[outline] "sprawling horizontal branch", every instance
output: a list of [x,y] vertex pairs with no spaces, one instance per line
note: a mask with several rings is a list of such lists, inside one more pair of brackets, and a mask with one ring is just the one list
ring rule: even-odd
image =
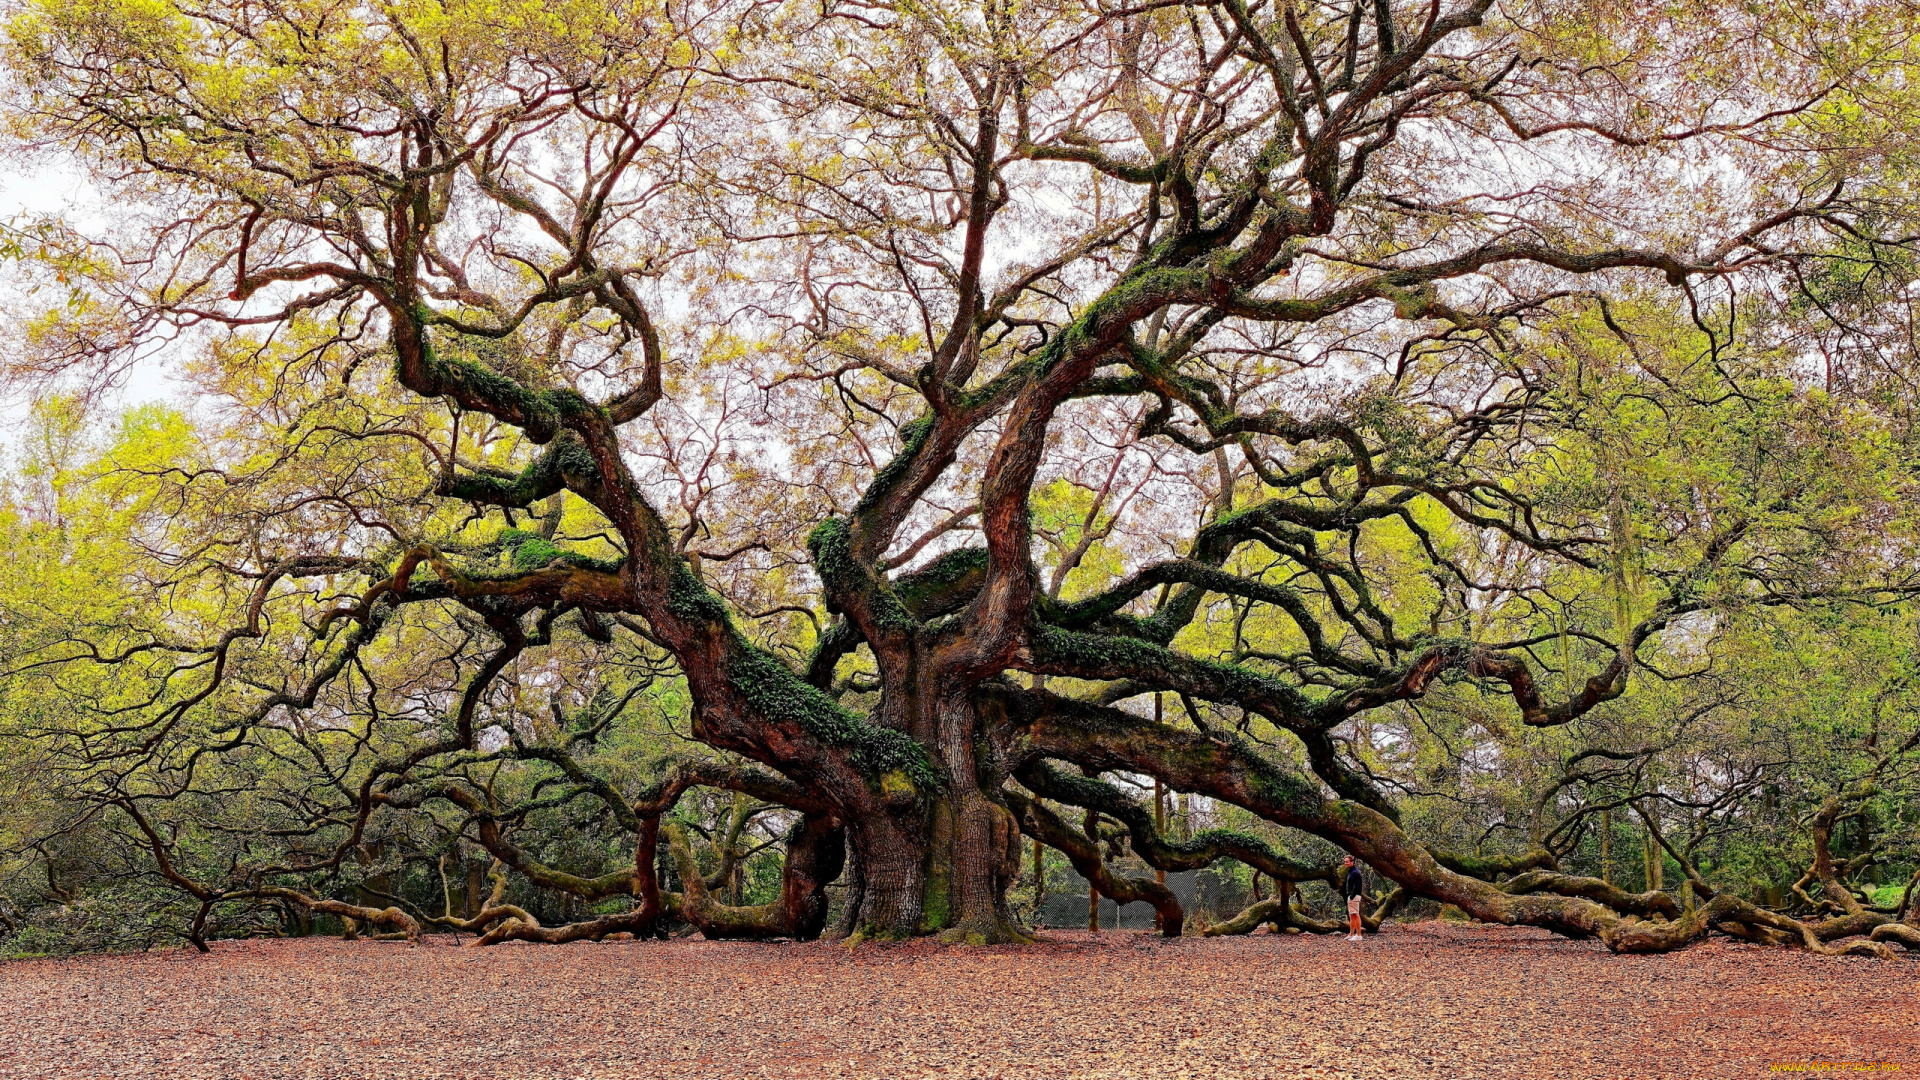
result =
[[[1230,919],[1214,924],[1205,931],[1207,936],[1224,936],[1250,933],[1263,924],[1272,926],[1277,931],[1283,931],[1290,926],[1306,932],[1325,934],[1344,932],[1350,929],[1345,922],[1315,920],[1291,899],[1291,887],[1282,882],[1280,895],[1271,898],[1256,900]],[[1370,908],[1363,902],[1362,925],[1367,932],[1378,932],[1382,924],[1393,915],[1407,895],[1405,888],[1397,887]]]
[[518,909],[498,908],[484,912],[475,922],[485,921],[493,924],[472,943],[479,947],[515,940],[546,944],[560,944],[583,940],[599,941],[614,933],[631,933],[641,937],[655,931],[662,914],[641,908],[552,927],[542,926],[536,918]]
[[[1048,621],[1068,630],[1094,627],[1143,594],[1174,582],[1194,586],[1200,592],[1239,597],[1276,606],[1284,610],[1306,640],[1310,656],[1329,668],[1363,676],[1381,675],[1384,669],[1378,662],[1341,653],[1327,641],[1322,623],[1307,598],[1294,588],[1246,578],[1196,560],[1176,560],[1148,566],[1102,594],[1059,607],[1044,616]],[[1172,635],[1154,632],[1170,628],[1156,625],[1158,618],[1135,622],[1145,638],[1164,644]]]
[[1565,896],[1583,897],[1624,913],[1646,917],[1657,915],[1670,919],[1678,917],[1680,908],[1669,894],[1659,891],[1632,894],[1604,880],[1535,869],[1517,875],[1499,884],[1500,890],[1516,895],[1534,892],[1545,892]]
[[1184,925],[1184,912],[1178,900],[1167,886],[1156,881],[1115,874],[1106,864],[1097,842],[1069,825],[1038,801],[1011,789],[1000,792],[1022,832],[1066,854],[1074,869],[1104,896],[1119,903],[1146,902],[1155,908],[1163,936],[1178,937]]
[[1057,770],[1040,760],[1018,768],[1015,776],[1035,795],[1095,811],[1117,820],[1127,827],[1133,852],[1155,869],[1174,872],[1203,868],[1224,857],[1235,859],[1279,881],[1323,880],[1335,885],[1338,871],[1334,865],[1314,866],[1291,859],[1257,836],[1225,829],[1203,830],[1187,840],[1168,839],[1156,829],[1151,811],[1104,781]]
[[1560,870],[1553,853],[1542,848],[1535,848],[1519,855],[1499,854],[1488,856],[1435,852],[1436,860],[1453,872],[1491,881],[1503,876],[1521,874],[1535,869]]
[[1203,933],[1207,936],[1234,936],[1250,933],[1263,925],[1269,925],[1281,931],[1290,926],[1313,933],[1328,934],[1347,929],[1344,925],[1313,919],[1288,899],[1275,897],[1255,901],[1230,918],[1209,926]]
[[[1100,680],[1126,680],[1134,691],[1164,690],[1243,707],[1296,734],[1306,747],[1316,773],[1343,795],[1393,817],[1397,813],[1386,798],[1338,757],[1327,731],[1344,716],[1328,721],[1313,718],[1318,710],[1314,703],[1289,684],[1239,666],[1198,659],[1152,643],[1132,638],[1067,631],[1043,625],[1030,628],[1025,638],[1025,651],[1015,659],[1015,666],[1025,670]],[[1070,707],[1055,703],[1045,707]]]
[[347,922],[349,935],[353,934],[356,923],[388,927],[411,942],[417,940],[422,930],[420,923],[397,906],[378,909],[337,900],[317,898],[293,889],[273,886],[261,887],[223,895],[220,899],[227,901],[240,901],[252,899],[275,899],[294,904],[313,914],[333,915]]
[[1613,910],[1581,897],[1511,895],[1490,884],[1448,871],[1386,816],[1354,801],[1325,798],[1310,780],[1285,771],[1238,740],[1186,731],[1104,707],[1036,701],[1020,716],[1019,747],[1022,754],[1057,758],[1095,769],[1131,771],[1157,777],[1176,790],[1200,792],[1241,807],[1275,823],[1312,833],[1345,848],[1412,893],[1458,906],[1486,922],[1539,925],[1573,937],[1600,936],[1616,949],[1615,935],[1628,933],[1630,926]]
[[591,903],[614,896],[638,894],[639,886],[635,869],[628,868],[589,878],[565,872],[548,866],[532,856],[509,839],[493,809],[484,797],[459,782],[445,782],[421,792],[443,798],[464,810],[476,825],[479,842],[490,854],[537,886],[569,894]]
[[817,815],[830,813],[830,805],[815,791],[790,779],[751,765],[703,760],[692,760],[673,763],[661,778],[650,784],[632,803],[632,812],[637,818],[656,817],[671,809],[686,790],[696,786],[739,792],[762,801]]

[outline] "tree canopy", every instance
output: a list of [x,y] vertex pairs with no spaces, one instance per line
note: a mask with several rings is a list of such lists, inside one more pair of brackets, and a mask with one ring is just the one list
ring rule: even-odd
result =
[[[1674,949],[1713,931],[1825,952],[1920,947],[1916,571],[1914,13],[1908,5],[1319,0],[951,3],[26,0],[8,9],[5,108],[15,166],[82,178],[75,212],[6,226],[19,329],[6,372],[34,402],[0,514],[0,775],[10,923],[18,935],[94,903],[115,926],[159,918],[191,938],[328,917],[408,936],[436,927],[548,942],[693,925],[710,937],[1030,939],[1037,902],[1025,839],[1178,935],[1187,915],[1163,874],[1229,864],[1280,888],[1216,930],[1315,922],[1288,898],[1350,851],[1385,880],[1370,920],[1418,899],[1641,952]],[[162,370],[188,391],[176,406],[110,407],[131,372]]]

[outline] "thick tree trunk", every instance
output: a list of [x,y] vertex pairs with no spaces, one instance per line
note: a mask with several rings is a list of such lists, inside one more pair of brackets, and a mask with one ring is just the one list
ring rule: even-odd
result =
[[[1030,941],[1033,937],[1015,920],[1005,894],[1019,875],[1023,850],[1019,827],[1010,812],[983,791],[982,764],[976,758],[982,718],[965,688],[921,686],[916,699],[928,705],[909,722],[945,775],[941,790],[922,793],[914,804],[847,822],[861,872],[863,893],[850,940],[896,940],[919,934],[938,934],[950,941],[975,944]],[[989,770],[985,779],[997,790],[1005,772]]]
[[860,869],[860,894],[849,941],[880,940],[901,940],[918,933],[922,925],[931,846],[919,822],[903,815],[884,813],[849,822],[850,846]]
[[[1027,940],[1029,936],[1015,922],[1006,903],[1006,892],[1019,872],[1020,832],[1011,814],[982,791],[982,780],[997,790],[1004,779],[1004,769],[985,777],[975,749],[980,743],[981,721],[968,690],[954,687],[942,695],[938,739],[939,756],[949,778],[950,793],[938,808],[934,836],[946,841],[935,846],[929,892],[931,916],[944,913],[944,919],[928,918],[928,929],[942,930],[954,940],[975,943]],[[938,887],[944,879],[945,894],[943,905]]]
[[1006,891],[1020,871],[1021,841],[1013,817],[975,788],[969,791],[945,792],[924,809],[921,822],[904,821],[885,815],[848,823],[849,834],[860,871],[860,895],[849,941],[899,940],[920,934],[938,933],[953,941],[978,944],[1032,940],[1014,918],[1006,901]]

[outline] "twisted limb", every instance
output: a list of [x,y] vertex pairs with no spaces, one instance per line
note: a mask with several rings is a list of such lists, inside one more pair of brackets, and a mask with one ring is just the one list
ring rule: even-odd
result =
[[390,927],[392,932],[412,944],[416,944],[422,931],[421,923],[396,906],[379,909],[337,900],[316,898],[290,888],[266,886],[223,896],[224,900],[279,899],[299,906],[311,914],[326,914],[340,917],[346,925],[344,940],[355,940],[359,935],[361,925]]
[[705,938],[762,940],[782,936],[804,941],[818,939],[825,927],[829,907],[824,887],[839,877],[844,864],[845,832],[828,818],[812,815],[803,817],[788,834],[780,897],[764,905],[730,906],[715,901],[696,863],[684,829],[676,825],[666,827],[670,853],[684,887],[678,914],[698,928]]
[[1038,801],[1011,790],[1002,790],[1002,795],[1023,833],[1063,852],[1080,875],[1088,880],[1101,896],[1111,898],[1118,904],[1145,902],[1155,908],[1163,937],[1179,937],[1184,926],[1184,911],[1177,898],[1167,886],[1154,880],[1121,875],[1110,871],[1102,857],[1097,842],[1072,827]]

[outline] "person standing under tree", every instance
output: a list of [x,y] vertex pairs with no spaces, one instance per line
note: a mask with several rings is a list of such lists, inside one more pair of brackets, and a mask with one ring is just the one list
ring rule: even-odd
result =
[[1361,908],[1362,898],[1365,892],[1363,876],[1353,857],[1349,854],[1344,861],[1344,875],[1341,892],[1346,898],[1350,932],[1346,940],[1353,942],[1363,941]]

